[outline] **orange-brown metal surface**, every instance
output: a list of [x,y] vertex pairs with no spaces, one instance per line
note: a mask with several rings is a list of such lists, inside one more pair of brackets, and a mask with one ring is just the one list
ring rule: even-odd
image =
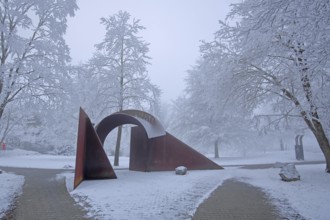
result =
[[84,177],[84,171],[85,151],[85,144],[87,117],[86,113],[80,108],[79,121],[78,128],[77,143],[76,158],[75,171],[74,184],[74,188],[75,188],[83,181]]
[[191,170],[216,169],[223,169],[223,168],[165,131],[159,121],[149,114],[141,111],[133,110],[129,110],[113,114],[107,117],[100,122],[95,130],[90,120],[84,111],[80,109],[77,144],[76,161],[74,184],[75,189],[83,180],[102,179],[110,179],[117,178],[113,169],[103,148],[103,144],[109,132],[118,126],[125,124],[134,124],[139,126],[131,128],[130,164],[129,166],[130,170],[143,171],[166,171],[173,170],[179,166],[184,166]]
[[77,145],[76,160],[75,175],[74,182],[74,189],[84,180],[99,179],[112,179],[117,178],[115,173],[110,163],[101,143],[91,122],[86,113],[81,109],[80,110],[78,133]]
[[115,128],[121,125],[127,124],[131,124],[139,126],[144,129],[149,139],[150,138],[157,137],[165,135],[166,133],[162,125],[156,118],[149,114],[145,112],[137,110],[125,110],[120,112],[114,113],[104,118],[96,127],[96,131],[101,142],[103,144],[108,134]]
[[195,150],[168,133],[164,136],[148,139],[146,135],[142,129],[138,127],[133,127],[131,130],[131,137],[130,160],[130,169],[138,171],[168,171],[173,170],[179,166],[184,166],[191,170],[219,169],[223,169],[223,168]]

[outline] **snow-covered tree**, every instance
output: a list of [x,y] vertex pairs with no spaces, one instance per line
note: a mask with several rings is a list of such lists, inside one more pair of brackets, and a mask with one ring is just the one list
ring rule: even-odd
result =
[[[197,62],[197,63],[192,69],[188,71],[188,76],[186,79],[186,87],[184,95],[174,102],[173,109],[173,119],[171,129],[190,143],[195,144],[202,145],[204,149],[214,145],[215,157],[219,157],[219,145],[225,145],[236,144],[237,147],[241,141],[254,133],[249,131],[249,125],[248,120],[250,113],[239,108],[235,104],[240,98],[234,99],[231,88],[232,83],[230,77],[227,73],[225,67],[222,62],[218,62],[219,57],[214,58],[205,56]],[[224,60],[228,58],[223,57]]]
[[[134,108],[151,111],[157,105],[160,92],[158,88],[150,82],[146,67],[150,58],[146,55],[149,51],[148,44],[138,36],[139,32],[146,28],[140,25],[140,20],[130,19],[130,15],[128,12],[120,11],[118,13],[108,18],[101,18],[101,23],[105,25],[106,33],[102,42],[96,45],[97,50],[89,63],[91,69],[96,76],[98,81],[98,93],[99,97],[102,102],[98,107],[105,113],[110,113],[116,111],[121,111],[128,108]],[[118,131],[114,165],[118,167],[119,161],[119,155],[122,127],[120,126]]]
[[[262,106],[269,105],[273,106],[274,117],[279,121],[291,117],[299,117],[312,132],[317,140],[326,160],[326,171],[330,173],[330,146],[329,142],[330,132],[329,122],[330,104],[329,94],[330,80],[330,2],[326,0],[294,0],[290,1],[282,0],[275,1],[269,0],[247,0],[237,4],[234,4],[226,22],[220,22],[221,28],[216,34],[215,41],[208,44],[209,56],[216,56],[219,51],[224,52],[232,57],[232,62],[228,64],[229,73],[234,74],[235,83],[234,87],[238,94],[245,99],[245,104],[257,109]],[[233,21],[237,21],[236,25],[232,25]]]
[[81,64],[70,67],[70,75],[72,79],[72,83],[70,87],[68,87],[66,91],[67,91],[71,99],[71,103],[78,112],[80,106],[86,111],[93,122],[100,121],[105,115],[100,107],[103,105],[102,100],[98,93],[99,89],[99,83],[97,73],[94,73],[88,64]]
[[1,123],[8,122],[8,117],[15,118],[19,118],[10,113],[6,113],[6,109],[11,105],[22,105],[29,102],[36,103],[36,101],[53,103],[56,98],[55,94],[59,92],[61,78],[66,74],[65,67],[70,59],[69,54],[69,50],[63,38],[66,28],[67,16],[73,16],[77,6],[75,0],[66,1],[64,0],[4,0],[0,2],[0,109],[0,121],[5,113],[6,117]]
[[0,83],[0,118],[1,118],[8,104],[18,99],[24,99],[31,96],[42,98],[52,95],[52,90],[57,83],[57,78],[58,74],[63,74],[63,68],[70,58],[68,48],[63,38],[66,28],[66,20],[68,15],[73,16],[77,6],[75,1],[35,0],[26,1],[18,0],[8,0],[0,2],[0,61],[1,59],[0,68],[1,72]]

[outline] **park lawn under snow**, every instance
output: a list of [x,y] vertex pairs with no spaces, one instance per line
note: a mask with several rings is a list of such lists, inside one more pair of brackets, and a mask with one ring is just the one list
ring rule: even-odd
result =
[[279,170],[275,168],[269,169],[254,170],[236,169],[233,173],[238,179],[263,189],[270,197],[275,205],[277,205],[283,213],[286,218],[291,219],[290,216],[291,211],[288,206],[288,205],[306,219],[314,219],[325,220],[330,219],[329,215],[330,193],[330,175],[321,171],[325,169],[325,164],[319,164],[315,165],[297,165],[296,168],[301,176],[301,180],[293,182],[284,182],[280,180],[278,176]]
[[[306,219],[329,219],[330,185],[329,187],[330,175],[323,172],[324,164],[319,165],[298,165],[297,168],[302,177],[301,181],[293,182],[284,182],[280,180],[279,174],[279,168],[275,168],[255,170],[240,169],[236,167],[232,167],[219,171],[191,171],[185,176],[178,176],[171,172],[152,172],[148,173],[136,172],[125,170],[117,171],[118,179],[114,180],[88,181],[83,182],[78,188],[70,192],[76,200],[82,204],[89,204],[89,215],[102,219],[190,219],[193,214],[200,203],[209,196],[211,192],[225,180],[230,178],[234,178],[261,188],[267,193],[272,201],[282,212],[283,216],[288,217],[298,213]],[[69,174],[68,182],[71,189],[73,176]]]
[[[182,176],[175,175],[174,172],[137,172],[126,170],[115,170],[119,179],[111,180],[83,181],[76,190],[72,190],[74,171],[65,171],[61,176],[66,175],[68,190],[75,200],[87,209],[90,216],[100,219],[189,219],[201,202],[209,196],[211,192],[225,180],[231,178],[236,178],[240,180],[262,188],[282,211],[285,216],[290,216],[291,211],[290,207],[307,219],[328,219],[328,205],[330,201],[330,175],[322,171],[326,165],[296,165],[301,177],[301,181],[293,182],[282,182],[278,174],[279,168],[252,170],[240,169],[240,167],[225,167],[225,170],[196,171],[188,171],[188,175]],[[21,151],[7,151],[5,155],[0,151],[0,166],[29,167],[55,169],[74,167],[74,157],[70,157],[43,155]],[[281,162],[295,162],[294,154],[291,150],[283,152],[274,152],[242,158],[221,158],[215,161],[221,165],[230,165],[259,164]],[[0,180],[2,185],[0,189],[0,203],[9,205],[8,196],[19,192],[23,183],[23,177],[10,174],[0,174]],[[321,153],[305,152],[306,161],[324,160]],[[128,158],[121,158],[121,168],[128,167]],[[11,191],[4,189],[9,189],[14,181],[18,183],[16,189]],[[6,192],[6,196],[1,196]]]
[[[221,184],[222,180],[226,178],[221,171],[191,171],[186,176],[176,175],[172,172],[140,172],[124,170],[115,171],[119,179],[113,180],[85,181],[75,190],[70,192],[76,200],[84,203],[87,202],[92,206],[89,210],[91,216],[95,216],[99,219],[189,219],[199,203],[217,186]],[[72,186],[72,180],[67,179],[70,184]]]
[[10,207],[10,205],[14,202],[14,198],[20,194],[22,190],[22,186],[24,182],[24,177],[18,175],[6,173],[2,173],[1,175],[0,173],[0,219],[4,218],[5,213]]

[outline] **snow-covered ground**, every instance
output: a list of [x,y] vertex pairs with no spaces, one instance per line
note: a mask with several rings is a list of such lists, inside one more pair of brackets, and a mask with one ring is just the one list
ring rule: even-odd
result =
[[321,171],[325,169],[325,164],[319,164],[317,165],[300,165],[296,167],[301,176],[301,180],[294,182],[284,182],[280,180],[278,174],[280,170],[274,168],[270,169],[254,170],[236,169],[232,171],[232,174],[243,181],[262,188],[269,194],[275,204],[281,209],[284,214],[291,210],[285,210],[290,206],[306,219],[317,220],[329,220],[330,218],[329,212],[330,196],[330,175]]
[[10,205],[15,201],[13,201],[15,197],[19,195],[22,191],[22,186],[24,182],[24,177],[18,175],[6,173],[2,173],[1,175],[0,173],[0,219],[2,219],[5,213],[10,207]]
[[[225,180],[229,178],[236,178],[262,188],[273,200],[276,205],[280,207],[284,214],[288,212],[287,207],[291,207],[307,219],[330,219],[328,212],[328,205],[330,201],[330,175],[323,172],[325,164],[310,165],[296,165],[301,176],[301,181],[293,182],[282,182],[278,174],[280,168],[274,168],[253,170],[241,169],[237,166],[230,165],[262,164],[280,162],[296,162],[292,151],[266,153],[243,158],[222,158],[214,160],[221,165],[226,166],[224,170],[202,171],[190,171],[184,176],[175,175],[174,172],[137,172],[126,170],[115,170],[119,179],[111,180],[83,181],[76,190],[72,190],[73,182],[73,172],[75,157],[43,155],[24,151],[12,151],[0,152],[0,166],[27,167],[56,169],[69,168],[73,171],[63,172],[62,176],[66,176],[68,190],[75,199],[88,210],[89,215],[102,219],[189,219],[201,202],[217,187]],[[0,192],[0,204],[8,204],[8,194],[12,194],[19,192],[24,178],[11,174],[0,174],[0,181],[1,185]],[[305,161],[317,161],[324,160],[321,152],[305,151]],[[128,167],[129,158],[121,158],[121,168]],[[10,191],[8,189],[13,186],[12,182],[18,183],[15,189]],[[6,196],[1,196],[7,192]]]
[[[116,172],[118,179],[116,180],[85,181],[75,190],[71,192],[76,201],[90,204],[90,215],[95,216],[99,219],[189,219],[199,203],[217,186],[221,184],[223,179],[229,178],[219,171],[190,171],[187,176],[176,175],[172,172],[139,172],[124,170],[120,170]],[[72,186],[72,181],[73,177],[71,174],[68,179],[69,186]]]

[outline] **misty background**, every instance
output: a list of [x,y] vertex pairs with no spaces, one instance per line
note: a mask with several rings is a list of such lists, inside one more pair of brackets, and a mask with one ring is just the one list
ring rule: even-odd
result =
[[[278,150],[294,150],[296,135],[304,135],[304,149],[317,151],[330,147],[323,141],[329,138],[329,61],[329,38],[326,20],[329,16],[326,9],[317,4],[308,5],[306,1],[281,2],[277,4],[269,2],[257,9],[252,1],[221,1],[211,0],[153,1],[149,0],[99,1],[92,2],[85,0],[53,3],[49,0],[1,4],[11,9],[16,26],[10,26],[11,22],[2,16],[2,51],[0,99],[0,138],[8,147],[35,150],[39,152],[66,155],[75,155],[79,107],[83,107],[95,125],[106,116],[118,111],[131,108],[146,111],[156,116],[163,124],[165,129],[202,153],[214,156],[244,156]],[[129,155],[130,126],[119,127],[120,135],[114,130],[107,138],[105,149],[109,155],[114,155],[117,137],[121,138],[120,155]],[[287,9],[294,10],[298,15],[293,18]],[[309,16],[299,17],[299,13]],[[281,15],[286,21],[280,20]]]

